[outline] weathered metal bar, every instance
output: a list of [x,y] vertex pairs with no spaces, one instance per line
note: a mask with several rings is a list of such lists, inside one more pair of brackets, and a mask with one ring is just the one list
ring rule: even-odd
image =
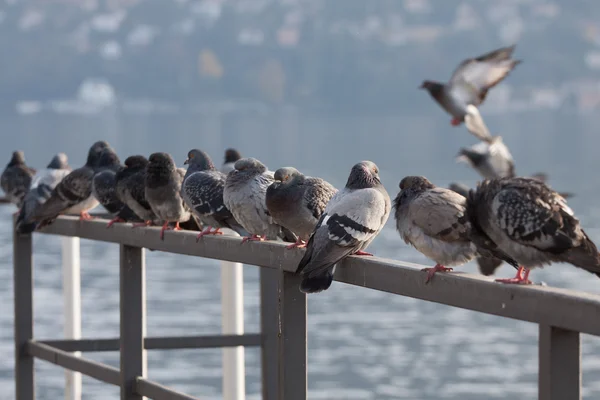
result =
[[263,342],[261,352],[262,396],[263,400],[279,400],[279,365],[278,361],[281,330],[280,321],[279,287],[281,272],[276,270],[260,268],[260,306],[261,330],[263,337]]
[[34,376],[34,358],[26,350],[26,345],[33,337],[33,278],[32,255],[32,235],[18,235],[13,228],[13,274],[14,308],[15,372],[15,397],[20,400],[31,400],[35,399]]
[[[64,334],[66,339],[77,339],[81,338],[81,318],[80,263],[80,239],[77,237],[62,237],[62,271],[63,293],[64,325]],[[65,371],[65,400],[80,400],[82,396],[82,387],[81,374],[77,372]],[[82,356],[78,351],[75,356]]]
[[539,374],[538,378],[539,390],[539,400],[581,400],[582,373],[581,364],[580,333],[545,325],[540,325],[539,332]]
[[146,376],[146,359],[143,346],[143,338],[145,334],[146,315],[145,304],[145,267],[144,252],[142,248],[124,245],[120,245],[120,372],[121,400],[140,400],[144,398],[135,392],[136,378]]
[[[425,286],[425,273],[420,271],[421,265],[373,257],[358,257],[350,256],[338,266],[335,277],[337,281],[382,291],[500,316],[563,328],[584,333],[600,336],[600,296],[581,292],[540,286],[501,285],[484,276],[458,273],[437,274],[433,282]],[[75,217],[61,217],[43,232],[118,243],[195,256],[220,259],[271,268],[281,268],[285,271],[294,272],[302,255],[303,250],[285,250],[284,244],[273,242],[251,243],[240,244],[240,239],[229,237],[205,237],[199,243],[195,242],[195,232],[167,232],[164,241],[159,240],[158,228],[141,228],[132,230],[129,224],[121,224],[105,230],[105,221],[93,221],[79,222]]]
[[194,397],[184,394],[143,378],[137,378],[135,385],[135,391],[140,395],[148,396],[150,398],[154,400],[199,400],[198,398]]
[[[76,371],[100,381],[118,386],[120,383],[120,375],[119,370],[113,367],[82,358],[44,344],[32,340],[27,343],[27,353],[32,356],[42,359],[72,371]],[[22,399],[17,394],[17,399]]]
[[[166,337],[148,337],[144,339],[144,348],[147,350],[190,349],[209,348],[232,347],[242,346],[246,347],[255,346],[260,346],[262,342],[262,338],[261,334],[246,334],[242,335],[230,335],[198,336]],[[69,352],[77,351],[86,352],[95,352],[116,351],[120,349],[120,342],[119,338],[106,338],[102,339],[57,340],[38,340],[36,341]]]

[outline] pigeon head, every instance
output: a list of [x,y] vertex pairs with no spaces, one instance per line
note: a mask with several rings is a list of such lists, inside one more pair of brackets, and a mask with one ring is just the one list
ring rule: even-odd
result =
[[298,171],[298,170],[292,167],[284,167],[275,171],[274,175],[274,179],[278,181],[285,182],[286,182],[297,176],[303,175]]
[[378,167],[372,161],[362,161],[362,162],[355,164],[352,169],[345,187],[352,189],[371,188],[381,184]]
[[24,152],[22,151],[13,151],[11,159],[8,165],[9,167],[17,165],[21,165],[25,164]]
[[225,154],[224,163],[233,163],[237,161],[242,158],[240,153],[236,149],[230,148],[229,148],[225,150]]
[[484,163],[486,158],[487,154],[475,151],[472,149],[462,148],[459,152],[457,156],[456,160],[460,162],[465,162],[468,164],[476,167]]
[[64,153],[59,153],[54,156],[49,164],[48,164],[47,168],[50,169],[67,169],[69,168],[67,155]]
[[120,165],[120,160],[118,156],[112,148],[108,147],[103,150],[100,155],[98,162],[98,169],[117,169]]
[[197,171],[214,170],[215,168],[209,155],[201,150],[197,149],[193,149],[188,152],[188,158],[185,160],[184,165],[190,165],[190,167]]
[[153,165],[175,170],[176,166],[174,161],[170,154],[162,152],[158,152],[150,155],[149,159],[149,164],[155,164]]
[[420,89],[424,89],[428,91],[431,95],[432,97],[437,98],[441,96],[444,88],[444,85],[441,83],[433,81],[426,80],[421,83]]
[[126,167],[131,168],[146,167],[148,163],[148,161],[144,156],[140,155],[132,155],[134,156],[129,156],[125,161],[124,163]]
[[88,152],[88,158],[87,156],[86,166],[91,167],[97,167],[102,153],[106,149],[111,147],[107,142],[103,141],[98,141],[91,146]]
[[450,183],[449,188],[451,190],[465,197],[467,197],[469,192],[469,187],[461,183]]
[[399,187],[402,191],[406,190],[421,191],[434,188],[435,187],[426,177],[420,176],[407,176],[400,181]]
[[267,171],[267,167],[262,163],[258,160],[254,158],[242,158],[235,162],[234,167],[236,171],[242,172],[263,173]]

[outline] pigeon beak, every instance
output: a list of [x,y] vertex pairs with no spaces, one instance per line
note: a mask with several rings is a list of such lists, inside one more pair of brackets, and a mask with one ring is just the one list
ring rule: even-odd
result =
[[189,159],[187,159],[184,161],[184,165],[188,165],[189,163]]

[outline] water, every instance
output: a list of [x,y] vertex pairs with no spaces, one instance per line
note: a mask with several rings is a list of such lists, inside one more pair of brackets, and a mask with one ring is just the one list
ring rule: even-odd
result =
[[[89,145],[97,139],[107,139],[122,155],[168,151],[182,164],[190,147],[203,148],[220,163],[224,148],[232,146],[263,161],[273,169],[290,164],[308,174],[320,176],[341,188],[353,163],[369,158],[378,164],[383,182],[394,197],[401,177],[411,174],[425,175],[435,183],[443,186],[456,179],[471,185],[479,178],[469,169],[452,161],[459,148],[475,142],[463,128],[453,129],[439,112],[426,116],[310,116],[286,108],[278,112],[136,116],[115,113],[86,117],[40,114],[24,117],[3,117],[0,160],[3,164],[13,149],[23,149],[30,164],[42,167],[56,151],[67,151],[73,166],[82,165]],[[310,399],[534,399],[537,392],[537,326],[360,288],[334,283],[328,292],[308,297],[308,378]],[[593,200],[600,191],[595,175],[600,163],[597,156],[599,116],[541,113],[487,116],[482,112],[493,132],[501,132],[516,160],[519,173],[548,172],[553,187],[578,194],[570,202],[593,240],[600,241],[600,209]],[[219,262],[155,252],[147,252],[148,335],[219,334],[220,328]],[[117,245],[81,240],[83,337],[116,337],[119,331],[118,254]],[[221,351],[211,350],[149,351],[149,378],[204,399],[220,399]],[[59,238],[35,234],[35,337],[47,339],[60,338],[63,330]],[[0,301],[3,305],[0,336],[0,399],[14,399],[12,323],[12,252],[10,218],[13,207],[0,207],[0,281]],[[533,279],[550,285],[600,293],[600,282],[585,272],[562,264],[532,272]],[[378,256],[425,264],[432,263],[401,241],[390,222],[369,248]],[[583,336],[584,399],[600,397],[600,340]],[[41,360],[35,363],[38,399],[57,399],[63,396],[63,370]],[[257,267],[244,267],[246,332],[259,330]],[[247,394],[249,399],[260,399],[260,355],[258,349],[246,349]],[[85,399],[118,399],[118,389],[83,377]],[[91,359],[118,366],[117,353],[89,353]],[[496,275],[510,277],[515,271],[504,265]],[[471,263],[460,270],[475,272],[477,267]]]

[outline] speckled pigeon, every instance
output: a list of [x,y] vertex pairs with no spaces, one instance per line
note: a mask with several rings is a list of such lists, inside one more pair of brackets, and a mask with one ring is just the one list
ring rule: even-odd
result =
[[463,122],[466,112],[466,108],[469,104],[477,106],[483,103],[489,90],[504,79],[521,60],[510,59],[516,45],[495,50],[478,57],[465,60],[457,67],[448,83],[443,83],[427,80],[422,83],[421,89],[426,89],[434,100],[447,112],[453,117],[451,124],[456,126]]
[[164,232],[168,229],[170,221],[175,223],[174,230],[181,230],[179,224],[189,220],[191,216],[190,211],[184,202],[181,196],[181,187],[185,171],[177,168],[173,159],[169,154],[162,152],[151,154],[146,170],[145,183],[145,196],[154,213],[159,219],[163,221],[160,237],[164,240]]
[[118,170],[115,176],[116,182],[116,192],[118,199],[130,208],[144,223],[134,224],[133,227],[146,226],[152,225],[157,218],[146,199],[145,192],[145,184],[146,168],[148,164],[148,160],[142,155],[129,156],[125,161],[125,166]]
[[[590,240],[564,198],[538,179],[517,177],[513,178],[486,180],[479,184],[476,190],[470,192],[467,203],[467,212],[474,231],[480,237],[485,239],[516,262],[518,270],[515,278],[498,280],[504,283],[531,283],[528,279],[530,268],[538,267],[555,262],[566,262],[600,276],[600,257],[596,245]],[[477,244],[488,250],[489,246]]]
[[266,206],[275,223],[288,229],[297,236],[297,241],[286,248],[290,249],[297,247],[305,247],[308,240],[320,218],[328,202],[337,191],[332,185],[320,178],[307,177],[291,166],[276,170],[274,176],[275,182],[268,187],[266,194]]
[[[223,199],[223,192],[226,180],[226,174],[216,170],[210,157],[204,152],[197,149],[193,149],[188,152],[188,157],[184,164],[189,165],[183,183],[181,193],[184,200],[194,216],[200,220],[207,228],[198,234],[197,241],[205,235],[213,234],[222,234],[220,228],[228,228],[233,230],[242,236],[249,235],[235,219],[233,215],[225,205]],[[213,232],[212,228],[216,228]]]
[[71,172],[71,168],[68,164],[68,159],[66,154],[62,153],[57,153],[52,159],[46,168],[37,171],[32,180],[30,188],[24,199],[23,204],[19,212],[15,227],[17,233],[22,234],[28,234],[33,232],[37,228],[37,223],[33,222],[31,218],[37,208],[49,198],[53,190],[63,178]]
[[87,212],[99,204],[92,192],[92,180],[95,173],[98,169],[102,167],[99,163],[102,152],[110,147],[105,141],[100,141],[93,144],[89,151],[86,163],[83,167],[75,169],[69,174],[56,186],[48,200],[35,210],[32,220],[41,221],[40,227],[47,225],[54,221],[58,215],[65,214],[80,214],[80,220],[88,220],[92,218]]
[[466,198],[451,190],[435,186],[427,178],[419,176],[407,176],[401,180],[399,186],[401,190],[394,201],[396,227],[405,243],[410,244],[427,257],[436,262],[435,267],[423,269],[428,272],[426,283],[430,281],[436,272],[453,270],[445,266],[455,266],[464,264],[473,259],[477,254],[476,246],[470,241],[471,225],[466,214]]
[[0,177],[0,185],[5,194],[7,199],[18,207],[21,208],[25,196],[29,190],[33,177],[36,171],[25,164],[24,152],[20,151],[15,151],[12,155],[11,159]]
[[230,172],[235,169],[234,165],[238,160],[242,158],[240,153],[236,149],[230,148],[225,151],[225,154],[224,163],[221,168],[221,172],[223,172],[226,176]]
[[300,262],[297,271],[303,278],[299,289],[305,293],[315,293],[323,291],[329,288],[333,280],[335,265],[350,255],[372,255],[363,251],[372,241],[384,226],[389,216],[391,207],[391,201],[388,194],[380,180],[378,167],[372,161],[363,161],[353,166],[346,185],[331,198],[307,244],[306,252]]

